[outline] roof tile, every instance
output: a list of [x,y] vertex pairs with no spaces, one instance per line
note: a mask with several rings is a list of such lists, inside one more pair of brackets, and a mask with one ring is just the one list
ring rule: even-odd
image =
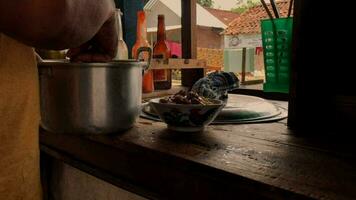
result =
[[[230,23],[223,33],[223,34],[228,35],[249,34],[257,34],[261,32],[260,27],[260,20],[269,18],[265,10],[262,5],[258,5],[251,8],[247,11],[243,13],[237,18]],[[279,7],[280,14],[282,17],[286,17],[288,12],[289,4],[289,0],[286,0],[282,1],[276,2],[278,9]],[[268,5],[272,13],[272,9],[269,3]]]

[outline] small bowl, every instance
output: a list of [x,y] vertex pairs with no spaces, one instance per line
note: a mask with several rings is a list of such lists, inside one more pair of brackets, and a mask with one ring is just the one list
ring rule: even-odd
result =
[[150,100],[149,104],[156,112],[159,115],[160,119],[166,123],[169,129],[176,131],[183,132],[196,132],[203,131],[205,127],[211,123],[217,116],[224,106],[224,102],[220,100],[209,100],[215,104],[208,105],[194,104],[183,104],[161,103],[159,102],[160,98]]

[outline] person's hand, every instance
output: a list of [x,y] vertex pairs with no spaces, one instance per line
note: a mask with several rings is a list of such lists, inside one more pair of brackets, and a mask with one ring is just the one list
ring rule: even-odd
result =
[[118,41],[118,36],[117,32],[115,16],[114,17],[114,13],[104,24],[95,36],[91,40],[76,48],[72,48],[67,52],[67,56],[69,57],[71,61],[76,62],[104,62],[111,61],[115,56],[117,51]]

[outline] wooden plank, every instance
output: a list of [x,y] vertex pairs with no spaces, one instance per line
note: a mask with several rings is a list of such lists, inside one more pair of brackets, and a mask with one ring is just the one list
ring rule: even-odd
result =
[[181,0],[182,4],[182,15],[181,19],[182,27],[182,54],[183,58],[196,58],[197,56],[197,41],[196,39],[197,27],[196,19],[197,21],[196,10],[196,0]]
[[[346,96],[350,99],[356,97],[356,91],[354,87],[354,73],[348,73],[346,68],[340,73],[336,66],[354,66],[351,62],[352,55],[345,51],[339,51],[336,49],[346,49],[351,45],[347,42],[325,43],[325,39],[311,35],[310,33],[322,34],[326,31],[335,38],[344,38],[344,33],[338,30],[338,24],[334,24],[330,25],[319,22],[319,17],[327,14],[329,9],[333,9],[333,4],[325,4],[321,5],[315,1],[294,1],[293,46],[291,72],[291,91],[289,116],[289,126],[294,129],[316,129],[312,134],[318,134],[322,128],[324,131],[343,129],[352,129],[354,132],[342,131],[346,134],[350,134],[355,132],[354,124],[356,117],[352,109],[348,109],[343,103],[337,100],[341,96]],[[346,7],[342,10],[336,10],[333,15],[336,21],[351,22],[352,8]],[[314,116],[309,113],[318,113],[318,121],[314,120]],[[330,77],[332,84],[327,84],[325,77]],[[314,66],[319,66],[322,62],[322,70]],[[354,30],[350,30],[348,34],[354,34]],[[356,108],[356,100],[352,105]],[[326,124],[334,126],[325,126]],[[332,49],[330,51],[325,49]]]
[[245,77],[246,79],[246,48],[243,48],[242,57],[242,73],[241,84],[244,84],[246,80]]
[[303,30],[301,30],[301,15],[302,11],[303,3],[302,1],[296,1],[292,3],[294,3],[294,7],[293,26],[294,27],[293,32],[292,50],[291,63],[290,87],[289,92],[290,90],[288,117],[288,126],[293,129],[297,129],[298,125],[297,118],[297,111],[296,113],[297,103],[298,103],[296,98],[297,88],[297,75],[298,71],[297,67],[298,63],[296,55],[295,55],[298,50],[300,47],[299,41],[300,39],[299,32]]
[[188,69],[205,68],[207,67],[206,62],[205,60],[199,59],[200,60],[194,59],[179,59],[173,58],[175,59],[168,59],[164,60],[160,59],[152,59],[151,61],[150,68],[153,69]]
[[[94,176],[109,183],[110,183],[127,191],[130,191],[137,194],[141,194],[150,199],[157,199],[154,194],[147,190],[134,183],[132,183],[126,180],[121,180],[120,177],[116,177],[106,171],[101,170],[97,167],[81,161],[75,158],[70,154],[65,153],[52,148],[50,148],[44,145],[40,145],[41,154],[52,159],[56,159],[61,161],[69,165],[78,169]],[[50,191],[47,191],[44,195],[48,196]],[[49,197],[48,200],[52,200]]]
[[[124,140],[117,140],[113,138],[109,141],[105,140],[99,142],[89,138],[84,139],[77,136],[63,135],[58,135],[52,139],[53,133],[42,133],[41,138],[49,143],[49,141],[57,147],[51,147],[58,152],[62,152],[68,154],[86,164],[82,166],[86,172],[98,177],[108,181],[130,191],[135,192],[145,197],[157,199],[229,199],[233,198],[252,199],[272,199],[304,199],[305,196],[290,192],[262,183],[248,179],[242,176],[233,176],[228,172],[207,166],[199,162],[192,162],[191,160],[183,159],[179,156],[169,155],[159,151],[154,151],[132,143],[128,143]],[[198,149],[190,149],[182,150],[183,146],[178,148],[179,152],[186,151],[191,157],[201,151],[208,152],[208,146],[197,145]],[[94,166],[95,170],[85,169],[85,165]],[[167,148],[164,142],[162,147]],[[110,146],[115,143],[116,147]],[[144,192],[146,190],[150,191],[148,193]],[[104,141],[109,142],[105,144]]]
[[250,85],[263,84],[264,82],[264,80],[262,79],[258,79],[254,80],[247,80],[246,82],[246,80],[243,82],[241,82],[241,85]]
[[147,190],[157,198],[170,199],[186,199],[199,198],[195,193],[203,194],[200,199],[228,199],[234,198],[265,199],[302,199],[306,197],[321,199],[356,199],[356,193],[354,187],[356,180],[356,153],[352,140],[342,138],[312,137],[306,138],[296,137],[295,133],[289,130],[286,125],[286,120],[278,123],[241,125],[210,126],[206,132],[198,134],[181,134],[168,131],[163,123],[140,119],[133,129],[121,134],[109,136],[77,136],[53,134],[42,131],[40,135],[42,144],[68,154],[74,158],[90,165],[115,177],[138,185]]
[[184,87],[180,85],[173,85],[171,89],[167,90],[155,90],[154,92],[150,93],[143,93],[142,95],[143,101],[145,101],[149,99],[161,97],[172,95],[177,93],[182,90],[183,90],[187,91],[189,88]]

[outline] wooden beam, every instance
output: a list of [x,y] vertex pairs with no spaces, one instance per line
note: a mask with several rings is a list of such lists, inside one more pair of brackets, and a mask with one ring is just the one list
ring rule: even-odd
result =
[[243,48],[242,59],[242,77],[241,84],[245,83],[246,79],[246,48]]
[[181,0],[182,2],[182,15],[181,19],[182,27],[182,54],[183,58],[195,58],[197,57],[197,53],[196,26],[196,0]]
[[[193,58],[197,58],[197,26],[196,19],[197,21],[196,10],[196,0],[181,0],[182,4],[182,15],[181,20],[182,26],[182,30],[181,34],[182,38],[182,54],[183,58],[189,59]],[[187,70],[182,70],[182,85],[184,86],[191,87],[196,81],[204,76],[204,69],[189,69]]]
[[[343,49],[341,44],[326,44],[324,39],[312,35],[309,33],[322,33],[327,30],[330,30],[329,35],[338,33],[336,25],[326,26],[319,24],[319,17],[325,14],[327,9],[320,9],[319,4],[312,1],[303,0],[294,2],[294,15],[292,53],[290,92],[288,126],[293,129],[301,129],[308,130],[313,129],[318,130],[312,133],[314,134],[322,132],[321,129],[328,131],[335,129],[343,128],[344,126],[335,125],[341,117],[337,117],[335,101],[335,95],[338,89],[350,85],[343,82],[337,82],[338,73],[332,69],[336,66],[342,66],[341,63],[334,64],[333,61],[343,59],[329,59],[332,58],[340,58],[345,55],[340,55],[335,49]],[[320,66],[320,60],[327,61],[320,68],[315,66]],[[314,122],[315,117],[318,117],[318,122]],[[333,51],[324,51],[326,49],[334,49]],[[316,50],[315,47],[319,49],[323,51]],[[317,113],[313,116],[311,113]]]
[[202,69],[207,68],[207,65],[205,60],[189,59],[179,59],[173,58],[175,59],[169,59],[165,60],[159,59],[153,59],[151,60],[150,69],[195,69],[199,68]]
[[[142,119],[138,119],[133,128],[125,132],[105,136],[101,135],[57,134],[40,130],[41,150],[51,156],[112,184],[150,199],[188,200],[193,199],[299,199],[307,198],[312,199],[356,199],[356,177],[355,173],[356,165],[356,150],[352,137],[338,137],[327,135],[320,136],[300,137],[298,133],[290,131],[285,125],[286,120],[273,123],[245,124],[233,125],[209,125],[204,133],[194,134],[185,134],[168,131],[164,123]],[[273,102],[286,109],[287,102]],[[338,131],[339,136],[345,134]]]

